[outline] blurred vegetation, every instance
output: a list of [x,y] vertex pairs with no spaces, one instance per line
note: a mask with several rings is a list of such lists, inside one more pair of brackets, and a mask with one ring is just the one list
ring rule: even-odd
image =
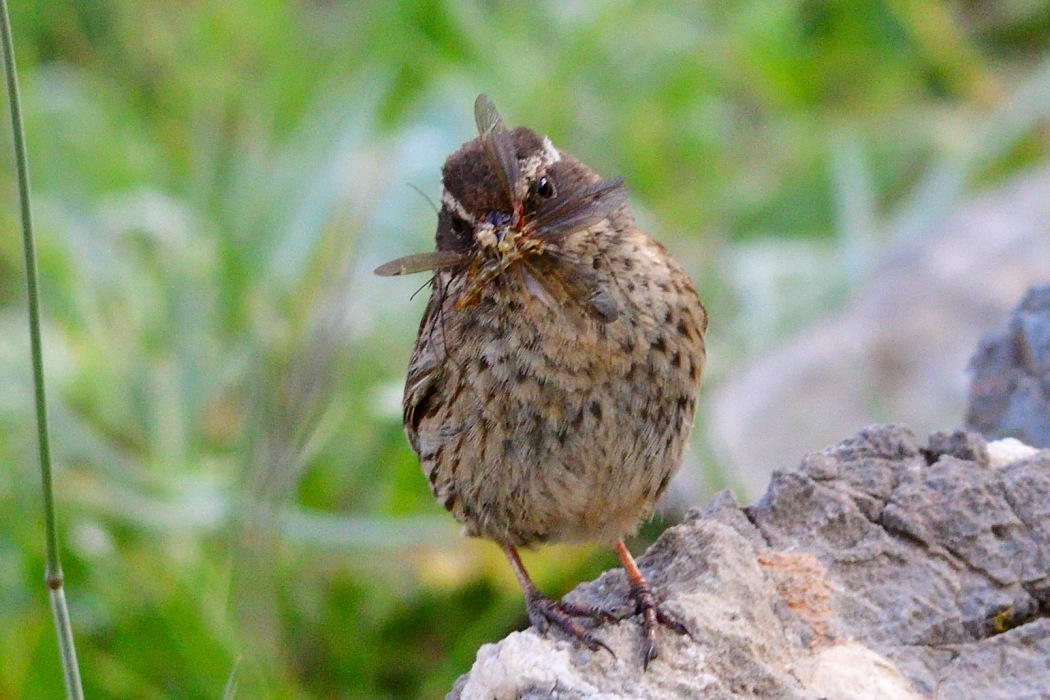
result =
[[[477,647],[525,624],[520,592],[496,546],[458,539],[456,525],[433,501],[400,432],[399,388],[424,299],[410,297],[422,280],[373,280],[374,264],[431,246],[434,213],[409,183],[437,199],[442,158],[472,135],[472,99],[486,91],[510,123],[532,125],[606,175],[626,175],[639,217],[689,268],[712,312],[710,384],[734,362],[840,300],[872,254],[909,232],[908,223],[965,191],[1046,159],[1048,5],[1038,0],[874,1],[769,0],[659,3],[422,1],[359,2],[30,0],[11,7],[23,91],[40,247],[47,361],[67,587],[87,696],[123,698],[218,698],[236,665],[237,697],[437,698],[471,665]],[[9,206],[0,207],[0,640],[0,698],[58,697],[62,686],[45,590],[21,255],[9,140],[4,138],[0,178]],[[525,557],[542,588],[557,595],[614,563],[605,551],[556,547]],[[733,482],[696,447],[691,455],[696,498]]]

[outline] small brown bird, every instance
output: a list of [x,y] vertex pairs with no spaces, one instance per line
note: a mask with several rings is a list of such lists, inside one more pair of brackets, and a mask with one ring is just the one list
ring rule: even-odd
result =
[[433,270],[432,292],[409,364],[403,406],[405,432],[437,499],[465,525],[465,534],[487,538],[501,545],[523,588],[530,622],[543,631],[550,623],[593,648],[607,647],[575,619],[602,613],[549,599],[533,585],[516,550],[548,542],[603,542],[613,546],[626,571],[645,635],[644,665],[657,655],[656,628],[661,624],[688,635],[684,626],[657,605],[649,585],[622,540],[649,514],[680,466],[693,421],[705,354],[706,313],[687,275],[660,244],[638,229],[630,212],[622,179],[606,180],[528,128],[507,129],[492,103],[482,94],[474,106],[479,137],[465,144],[445,161],[435,251],[398,259],[375,270],[382,276]]

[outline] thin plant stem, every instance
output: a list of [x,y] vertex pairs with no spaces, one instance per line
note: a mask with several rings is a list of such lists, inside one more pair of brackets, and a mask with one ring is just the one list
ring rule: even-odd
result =
[[63,588],[63,576],[60,561],[52,481],[52,472],[43,369],[39,306],[37,266],[31,215],[29,178],[13,44],[6,0],[0,0],[0,29],[5,75],[10,108],[23,234],[35,400],[43,497],[46,544],[46,564],[45,579],[49,594],[60,654],[67,697],[73,700],[83,699],[83,694],[68,611]]

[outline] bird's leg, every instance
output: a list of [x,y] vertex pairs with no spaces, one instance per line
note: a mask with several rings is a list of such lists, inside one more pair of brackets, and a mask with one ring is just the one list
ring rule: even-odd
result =
[[599,639],[579,624],[574,618],[579,617],[591,617],[603,614],[598,611],[568,603],[553,600],[538,590],[531,580],[523,565],[516,549],[510,545],[504,545],[503,550],[512,566],[524,593],[527,614],[532,625],[542,632],[552,625],[571,637],[581,641],[594,651],[602,648],[615,656],[611,649]]
[[615,551],[627,574],[629,583],[630,593],[636,604],[636,612],[643,616],[643,627],[646,643],[643,665],[647,668],[650,661],[659,654],[655,636],[657,625],[662,625],[671,629],[680,634],[691,636],[687,628],[679,620],[659,607],[655,601],[651,588],[622,539],[619,539],[615,547]]

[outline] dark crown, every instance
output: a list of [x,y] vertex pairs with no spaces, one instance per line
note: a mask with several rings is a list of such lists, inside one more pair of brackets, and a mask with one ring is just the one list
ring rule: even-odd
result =
[[[494,211],[510,212],[510,207],[480,139],[475,139],[468,142],[447,158],[443,168],[443,183],[445,190],[471,214],[481,216]],[[543,151],[543,138],[527,127],[518,127],[509,132],[519,163]]]

